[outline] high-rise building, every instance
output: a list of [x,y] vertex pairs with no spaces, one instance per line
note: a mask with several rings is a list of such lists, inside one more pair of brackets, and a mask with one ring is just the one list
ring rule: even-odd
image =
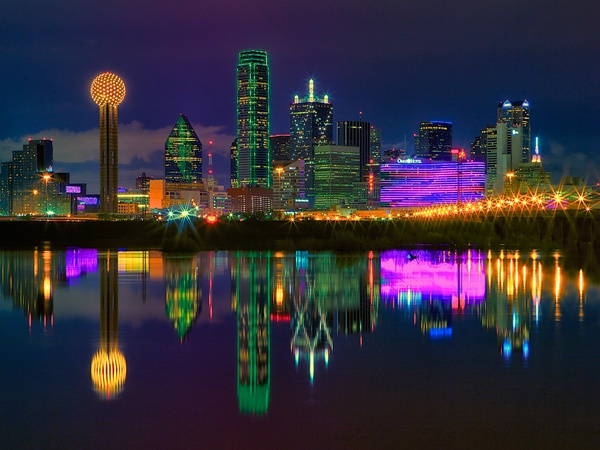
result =
[[296,95],[293,102],[290,106],[290,157],[294,160],[302,159],[305,161],[307,197],[312,205],[314,201],[314,149],[316,145],[327,145],[333,143],[333,106],[329,101],[328,95],[317,97],[314,90],[314,80],[310,79],[308,94],[304,99]]
[[267,52],[259,50],[248,50],[239,53],[237,69],[237,144],[239,185],[243,187],[263,187],[270,188],[272,183],[271,160],[269,148],[269,70]]
[[270,142],[271,154],[272,162],[285,162],[290,161],[290,134],[278,134],[276,135],[271,135],[269,138]]
[[381,129],[371,126],[370,137],[370,158],[374,164],[379,165],[381,161]]
[[294,211],[301,209],[308,209],[308,201],[305,197],[305,163],[303,159],[299,159],[288,164],[275,165],[274,169],[273,184],[273,210]]
[[165,143],[165,181],[168,183],[202,183],[202,144],[187,117],[181,113],[178,119],[167,139]]
[[504,191],[504,184],[508,174],[513,174],[521,163],[523,139],[522,126],[510,126],[506,123],[502,122],[493,127],[487,127],[486,160],[486,195],[499,194]]
[[485,164],[481,162],[443,162],[415,159],[406,159],[381,165],[381,207],[406,208],[425,207],[433,205],[474,202],[484,199],[485,183]]
[[118,187],[118,105],[123,101],[126,92],[124,82],[116,75],[108,71],[99,75],[93,80],[90,91],[93,100],[99,107],[100,122],[99,126],[100,134],[100,211],[104,213],[118,213],[117,193]]
[[238,169],[239,163],[237,143],[237,138],[232,143],[230,147],[230,183],[231,187],[236,188],[240,186],[239,182],[239,178]]
[[520,162],[526,163],[531,161],[531,142],[530,119],[530,106],[528,100],[512,101],[507,100],[499,103],[497,109],[497,123],[506,123],[508,127],[513,128],[518,126],[522,127],[522,146],[520,158]]
[[452,123],[440,121],[430,121],[428,122],[421,122],[419,128],[419,133],[415,137],[415,153],[418,158],[424,158],[439,161],[452,161],[451,153],[452,145]]
[[488,130],[494,126],[489,126],[480,131],[480,132],[474,139],[471,143],[470,152],[470,159],[474,161],[486,162],[487,158],[487,142]]
[[314,165],[315,175],[315,202],[314,207],[318,209],[328,209],[334,206],[347,207],[355,203],[355,190],[357,184],[361,183],[360,160],[361,155],[359,146],[324,145],[315,147],[315,161]]
[[341,121],[337,123],[337,145],[344,146],[358,147],[360,152],[359,169],[361,176],[361,181],[367,182],[369,174],[369,170],[368,165],[371,158],[371,127],[370,123],[362,121]]
[[150,181],[154,178],[151,176],[147,176],[145,172],[142,172],[141,176],[137,177],[136,180],[136,189],[139,190],[144,193],[149,193],[150,189]]
[[66,200],[60,197],[61,188],[68,182],[69,174],[58,174],[53,172],[53,140],[43,139],[41,140],[30,140],[24,145],[22,150],[13,151],[11,162],[2,163],[0,179],[0,191],[2,200],[0,204],[0,214],[9,215],[43,214],[69,212],[66,204]]

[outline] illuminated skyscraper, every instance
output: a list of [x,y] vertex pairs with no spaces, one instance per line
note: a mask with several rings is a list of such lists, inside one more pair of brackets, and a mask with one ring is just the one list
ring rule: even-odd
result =
[[314,201],[314,148],[318,145],[328,145],[333,143],[333,106],[329,101],[328,95],[324,95],[321,99],[314,94],[314,81],[310,79],[308,95],[301,100],[297,94],[290,106],[290,157],[294,160],[303,159],[305,163],[306,179],[305,188],[307,193],[307,197],[312,205]]
[[497,123],[506,123],[509,128],[514,128],[518,126],[522,127],[522,146],[520,158],[520,162],[527,163],[531,161],[531,142],[530,119],[530,106],[528,100],[514,101],[507,100],[499,103],[497,109]]
[[362,182],[367,182],[369,173],[368,165],[371,158],[371,127],[370,123],[361,121],[340,121],[337,125],[337,144],[340,146],[349,146],[358,147],[360,151],[359,169]]
[[2,164],[2,180],[0,184],[2,192],[3,207],[1,213],[6,214],[30,214],[45,213],[50,199],[55,199],[57,191],[57,185],[52,179],[53,165],[53,141],[46,139],[40,140],[30,140],[24,145],[22,150],[12,151],[12,162]]
[[239,186],[244,187],[263,187],[270,188],[272,183],[271,160],[269,145],[269,70],[267,52],[258,50],[247,50],[239,53],[237,69],[237,138],[238,172]]
[[355,199],[354,190],[361,180],[359,169],[360,151],[358,147],[327,145],[325,146],[315,146],[315,162],[314,166],[315,174],[315,208],[320,209],[328,209],[334,205],[343,206],[349,206],[353,204]]
[[417,157],[430,159],[438,161],[452,161],[451,153],[452,145],[452,123],[439,121],[431,121],[429,122],[421,122],[419,128],[419,133],[415,138],[415,152]]
[[282,164],[290,160],[290,134],[279,134],[275,135],[271,135],[269,138],[270,142],[271,154],[272,162],[278,162]]
[[168,183],[202,183],[202,144],[187,117],[181,113],[178,119],[165,143],[165,181]]
[[98,104],[100,116],[100,211],[107,213],[118,213],[117,193],[118,183],[118,105],[123,101],[126,92],[124,82],[116,75],[108,71],[99,75],[93,80],[90,91],[93,101]]
[[239,178],[238,169],[239,163],[237,143],[237,138],[232,143],[230,149],[230,183],[232,188],[236,188],[239,187]]

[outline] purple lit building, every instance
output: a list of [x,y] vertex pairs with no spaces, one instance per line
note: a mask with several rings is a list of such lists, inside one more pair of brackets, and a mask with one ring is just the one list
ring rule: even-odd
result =
[[409,208],[424,207],[439,204],[453,204],[459,202],[464,203],[482,200],[485,195],[485,182],[486,174],[485,163],[472,161],[464,162],[446,162],[421,159],[400,159],[392,163],[382,164],[380,169],[381,197],[380,203],[382,207],[399,208]]

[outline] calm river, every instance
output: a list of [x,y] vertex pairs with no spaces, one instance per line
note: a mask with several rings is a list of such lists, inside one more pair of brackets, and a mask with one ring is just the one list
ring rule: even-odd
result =
[[0,252],[0,449],[275,448],[597,448],[600,444],[600,273],[594,264],[559,254],[520,254],[512,252],[402,250],[359,254],[296,252],[209,252],[190,255],[72,248],[64,252],[43,248],[26,252]]

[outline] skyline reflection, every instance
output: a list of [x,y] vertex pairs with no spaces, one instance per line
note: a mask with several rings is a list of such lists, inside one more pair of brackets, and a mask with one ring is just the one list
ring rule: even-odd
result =
[[[538,326],[544,316],[558,324],[568,316],[584,322],[588,302],[586,291],[589,287],[584,270],[573,267],[558,253],[543,258],[536,253],[522,256],[519,252],[445,251],[409,251],[401,250],[355,255],[302,252],[213,252],[184,256],[165,255],[159,252],[98,251],[94,249],[70,249],[60,252],[46,248],[29,252],[0,252],[0,280],[3,302],[11,301],[14,309],[24,311],[30,327],[37,321],[54,326],[55,307],[65,289],[76,289],[79,284],[94,283],[98,278],[100,343],[90,369],[95,390],[104,398],[114,398],[123,389],[128,366],[118,344],[119,289],[133,284],[144,301],[134,305],[133,312],[149,308],[163,294],[164,318],[171,323],[181,341],[186,340],[202,313],[203,285],[207,291],[210,313],[202,326],[211,326],[214,307],[217,323],[232,312],[236,318],[238,406],[241,412],[259,415],[268,412],[272,379],[272,324],[289,324],[290,363],[313,383],[322,369],[327,369],[333,360],[336,339],[355,337],[362,346],[363,335],[377,333],[382,306],[412,318],[412,326],[431,339],[456,339],[456,325],[470,316],[479,316],[483,329],[495,332],[498,351],[507,359],[520,354],[526,360],[531,352],[531,329]],[[576,292],[576,299],[564,302],[565,290]]]

